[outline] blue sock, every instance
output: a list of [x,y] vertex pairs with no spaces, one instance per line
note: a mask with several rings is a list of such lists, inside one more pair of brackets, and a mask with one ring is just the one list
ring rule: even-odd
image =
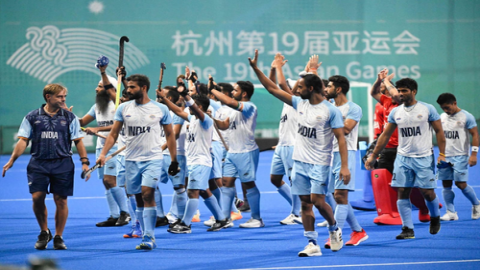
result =
[[190,198],[189,198],[186,204],[185,212],[182,220],[188,227],[191,223],[191,221],[197,210],[198,209],[199,201],[198,199]]
[[452,187],[448,187],[450,188],[444,188],[442,192],[444,200],[446,205],[446,209],[451,212],[455,212],[454,202],[455,194],[452,189]]
[[427,206],[429,210],[431,218],[432,217],[438,217],[440,216],[439,201],[437,195],[434,200],[431,201],[425,200]]
[[317,245],[318,232],[314,231],[304,231],[304,235],[309,241],[310,242],[311,242],[316,245]]
[[155,236],[154,231],[157,217],[157,213],[156,207],[144,207],[143,216],[145,229],[144,231],[144,235],[148,235],[153,237]]
[[342,229],[347,218],[347,217],[349,210],[348,204],[337,204],[334,214],[334,217],[337,223],[337,226]]
[[127,202],[128,211],[130,215],[133,222],[135,222],[137,220],[136,213],[136,203],[135,196],[131,196],[126,198]]
[[176,191],[176,200],[177,214],[178,212],[177,218],[182,219],[183,219],[188,198],[184,188],[183,188]]
[[174,191],[172,197],[171,206],[169,212],[170,213],[177,217],[178,217],[177,208],[177,204],[176,206],[177,200],[177,194],[175,190]]
[[291,205],[292,205],[292,199],[291,190],[290,186],[285,183],[281,186],[281,187],[277,189],[277,190],[282,197]]
[[260,212],[260,193],[257,187],[256,186],[247,190],[247,198],[249,202],[251,210],[251,217],[254,219],[261,219]]
[[[397,206],[400,216],[401,217],[403,226],[405,226],[411,229],[413,229],[414,228],[412,218],[412,208],[411,203],[409,199],[401,199],[397,200]],[[438,204],[437,207],[438,209]]]
[[204,200],[204,201],[206,205],[212,213],[217,221],[224,220],[225,218],[225,216],[222,211],[215,196],[210,196],[210,197]]
[[230,216],[230,214],[231,206],[234,201],[234,199],[236,191],[235,187],[223,187],[221,188],[222,192],[222,199],[221,208],[225,216],[229,218]]
[[220,188],[218,188],[216,189],[212,191],[211,191],[214,196],[215,197],[217,201],[221,208],[222,196],[222,190],[221,192]]
[[466,197],[472,204],[473,205],[478,205],[480,202],[479,202],[477,197],[472,187],[468,185],[467,186],[465,189],[461,190],[462,192]]
[[115,201],[118,205],[121,211],[128,213],[128,208],[126,198],[126,194],[124,189],[119,187],[114,187],[110,189],[110,190]]
[[155,200],[156,204],[157,214],[159,217],[165,217],[165,215],[163,209],[163,203],[162,196],[161,192],[157,186],[155,189]]
[[107,204],[108,202],[110,216],[111,216],[114,218],[119,218],[120,214],[118,206],[115,200],[111,191],[111,189],[107,190],[106,189],[105,193],[107,200]]
[[293,204],[292,205],[292,214],[299,216],[300,214],[301,205],[301,201],[299,195],[292,195]]
[[145,227],[143,213],[144,211],[144,207],[137,207],[136,210],[136,216],[138,221],[139,221],[141,229],[144,235],[145,233]]
[[330,225],[330,223],[327,227],[329,232],[332,232],[337,230],[338,229],[337,222],[333,225]]
[[335,212],[336,206],[337,206],[336,202],[332,193],[327,193],[325,196],[325,200],[331,207],[333,212]]
[[[235,198],[232,202],[231,211],[236,213],[240,212],[239,211],[236,206],[235,203]],[[222,206],[221,202],[220,205],[221,206]],[[222,197],[223,199],[223,194]],[[222,210],[223,212],[223,209]]]
[[363,231],[363,229],[359,224],[354,214],[354,210],[352,206],[349,203],[348,206],[348,214],[346,220],[347,222],[350,226],[353,232],[354,231],[359,232]]

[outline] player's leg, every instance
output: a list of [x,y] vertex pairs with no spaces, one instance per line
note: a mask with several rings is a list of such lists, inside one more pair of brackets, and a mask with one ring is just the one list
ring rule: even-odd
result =
[[454,176],[455,184],[462,192],[465,197],[471,202],[472,206],[472,212],[471,219],[480,219],[480,203],[476,194],[472,187],[469,185],[467,183],[469,177],[468,170],[469,164],[468,166],[468,162],[469,156],[457,156],[453,158],[452,162],[453,164]]
[[391,186],[397,188],[397,195],[398,193],[397,202],[397,206],[402,222],[402,233],[397,235],[396,239],[411,239],[415,238],[413,229],[414,229],[412,218],[412,208],[410,198],[411,189],[414,185],[415,175],[412,169],[412,162],[411,158],[397,155],[394,165],[394,169]]
[[242,187],[244,187],[247,193],[246,195],[251,209],[251,219],[246,222],[247,223],[240,224],[240,228],[255,228],[264,227],[260,212],[260,192],[257,187],[255,183],[256,179],[256,173],[258,166],[259,150],[257,149],[246,153],[232,154],[232,159],[238,171],[239,177],[242,183]]
[[[455,194],[452,188],[453,186],[453,180],[442,180],[442,185],[443,187],[442,194],[446,207],[446,212],[440,219],[444,221],[449,221],[458,220],[458,215],[455,209],[454,203],[455,195]],[[439,180],[447,178],[445,176],[446,170],[444,169],[448,169],[452,171],[452,178],[450,179],[453,179],[453,168],[445,168],[443,169],[439,169],[438,172],[438,176]]]
[[[105,180],[105,174],[104,174],[106,166],[97,169],[97,175],[104,185],[105,189],[105,194],[107,201],[107,202],[109,209],[109,217],[104,221],[96,223],[97,228],[98,227],[108,227],[115,226],[116,222],[117,222],[119,217],[120,217],[120,211],[116,202],[110,189],[111,185],[107,182]],[[98,148],[97,150],[96,148],[96,158],[97,160],[102,150],[102,148]]]
[[227,153],[224,164],[223,168],[222,187],[221,186],[222,195],[221,208],[227,218],[230,218],[230,214],[232,209],[232,205],[234,201],[236,193],[235,183],[236,177],[238,174],[237,168],[233,162],[232,157],[235,154]]

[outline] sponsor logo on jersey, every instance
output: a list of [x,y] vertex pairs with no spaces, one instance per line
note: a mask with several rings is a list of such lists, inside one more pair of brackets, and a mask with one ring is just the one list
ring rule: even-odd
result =
[[125,117],[128,118],[132,116],[127,114]]
[[42,122],[39,120],[38,120],[34,122],[34,124],[38,124]]
[[68,123],[64,120],[61,120],[60,123],[63,127],[64,126]]
[[458,131],[450,131],[444,130],[444,135],[446,139],[460,139],[459,136],[459,135]]
[[419,126],[415,127],[410,127],[400,128],[401,133],[402,137],[406,137],[421,136],[421,131]]
[[396,118],[397,121],[401,120],[401,118]]
[[317,121],[321,121],[322,120],[322,116],[317,116],[316,119]]
[[418,119],[422,119],[423,117],[420,113],[417,117]]
[[149,126],[145,127],[139,126],[129,126],[128,129],[128,135],[131,136],[136,136],[145,133],[150,133],[151,128]]
[[299,128],[298,129],[298,134],[300,134],[302,136],[309,138],[317,138],[316,133],[316,129],[314,128],[302,126],[303,125],[298,124]]
[[58,139],[58,132],[52,131],[42,131],[41,136],[42,139]]

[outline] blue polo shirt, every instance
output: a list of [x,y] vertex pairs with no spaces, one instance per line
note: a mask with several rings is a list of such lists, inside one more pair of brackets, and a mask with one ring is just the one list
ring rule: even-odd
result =
[[32,141],[31,152],[32,157],[36,159],[55,159],[69,157],[72,155],[71,147],[72,141],[83,137],[83,133],[80,128],[80,124],[78,118],[71,112],[62,108],[55,115],[51,116],[44,111],[45,104],[38,109],[32,111],[25,116],[19,129],[18,137],[26,138]]

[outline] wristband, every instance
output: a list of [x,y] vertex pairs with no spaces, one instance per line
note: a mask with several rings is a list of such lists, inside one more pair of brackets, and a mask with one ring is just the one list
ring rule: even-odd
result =
[[106,74],[106,72],[101,72],[101,76],[102,75]]
[[190,107],[194,105],[195,103],[193,99],[189,99],[191,100],[186,101],[186,107]]
[[89,166],[90,164],[89,160],[85,161],[84,161],[80,164],[85,165]]
[[112,88],[113,88],[115,87],[111,84],[107,84],[109,85],[104,85],[105,90]]
[[439,153],[440,156],[446,157],[444,153]]
[[471,149],[472,152],[478,152],[479,148],[478,146],[472,146]]

